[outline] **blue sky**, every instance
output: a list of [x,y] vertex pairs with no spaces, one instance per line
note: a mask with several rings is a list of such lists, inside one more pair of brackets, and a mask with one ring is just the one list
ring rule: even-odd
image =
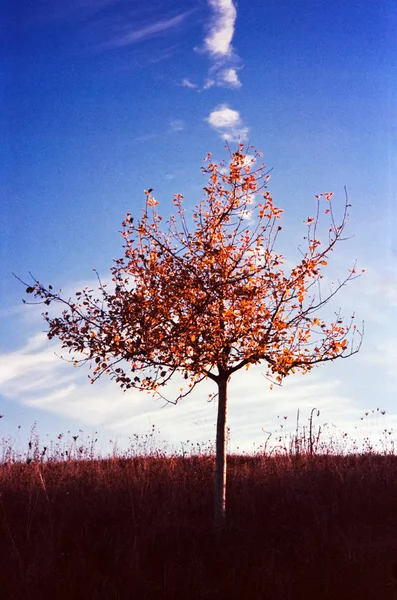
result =
[[[23,287],[12,277],[12,271],[24,278],[30,270],[39,280],[74,292],[93,279],[93,267],[105,278],[114,258],[122,255],[119,227],[127,211],[138,214],[144,202],[143,190],[151,186],[164,214],[170,213],[173,193],[183,193],[187,209],[199,200],[206,181],[199,170],[208,151],[218,160],[226,158],[225,141],[249,140],[262,153],[266,165],[273,170],[269,186],[276,204],[285,210],[282,247],[294,254],[305,233],[303,222],[313,210],[315,194],[332,190],[341,209],[346,185],[352,207],[347,239],[335,255],[329,274],[342,277],[357,257],[366,274],[342,290],[332,306],[365,321],[365,340],[359,356],[324,366],[307,375],[288,378],[282,388],[270,390],[261,367],[235,375],[231,380],[229,421],[233,445],[248,448],[265,440],[263,430],[275,431],[280,414],[293,419],[299,407],[304,422],[313,406],[321,409],[321,419],[353,433],[365,411],[378,408],[386,409],[387,427],[397,429],[396,323],[397,295],[396,131],[397,13],[394,2],[287,0],[256,2],[224,0],[172,0],[141,3],[122,0],[40,0],[9,3],[1,22],[2,128],[0,187],[2,197],[0,321],[0,406],[2,435],[15,435],[19,424],[25,433],[36,420],[41,432],[54,437],[61,431],[102,429],[104,439],[118,437],[121,444],[133,433],[146,433],[153,422],[172,445],[187,439],[206,440],[213,438],[217,404],[205,402],[212,383],[206,383],[174,408],[137,392],[122,393],[111,380],[89,385],[87,370],[75,369],[56,358],[57,342],[47,342],[39,308],[22,306]],[[177,379],[167,390],[169,398],[180,388]]]

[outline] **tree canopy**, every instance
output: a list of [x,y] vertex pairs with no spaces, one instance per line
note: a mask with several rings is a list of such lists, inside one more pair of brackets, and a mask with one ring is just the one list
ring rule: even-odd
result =
[[[158,211],[159,204],[148,190],[141,218],[136,220],[129,212],[123,222],[124,256],[115,260],[111,269],[114,291],[101,284],[98,298],[89,287],[76,293],[76,298],[67,300],[37,281],[26,289],[47,304],[58,301],[66,306],[61,316],[53,318],[44,314],[49,326],[48,338],[58,337],[69,351],[76,353],[75,364],[91,362],[92,382],[106,372],[124,389],[135,388],[159,392],[176,371],[181,371],[188,383],[179,396],[184,396],[201,380],[208,377],[216,381],[217,377],[264,361],[267,366],[266,375],[277,382],[297,370],[308,372],[316,364],[353,354],[360,346],[361,334],[354,345],[355,325],[352,318],[345,324],[339,313],[330,323],[318,317],[319,310],[348,281],[357,275],[354,264],[340,284],[324,296],[317,292],[330,253],[341,238],[346,225],[348,206],[347,197],[342,220],[336,223],[332,208],[332,193],[317,194],[315,215],[307,219],[306,249],[299,263],[291,269],[285,269],[283,256],[275,250],[276,239],[281,229],[280,220],[283,210],[275,206],[266,185],[270,176],[263,164],[258,164],[261,154],[240,144],[237,151],[230,154],[229,164],[215,164],[208,153],[202,172],[210,176],[204,198],[192,211],[191,223],[186,219],[183,197],[179,193],[174,196],[175,213],[164,223]],[[324,245],[317,237],[317,227],[322,211],[329,217],[328,239]]]

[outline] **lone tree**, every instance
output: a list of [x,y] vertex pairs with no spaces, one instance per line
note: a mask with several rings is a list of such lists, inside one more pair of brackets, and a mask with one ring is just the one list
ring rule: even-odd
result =
[[[122,225],[124,256],[114,261],[111,269],[115,291],[108,291],[99,278],[98,298],[88,287],[76,293],[74,299],[65,299],[33,278],[26,291],[45,304],[60,303],[64,308],[62,316],[53,318],[46,312],[42,315],[48,324],[48,339],[58,337],[72,356],[73,364],[91,363],[91,383],[104,374],[110,375],[123,389],[135,388],[158,394],[176,372],[182,373],[186,383],[173,403],[189,394],[198,383],[208,378],[216,384],[218,401],[214,503],[214,526],[220,529],[226,522],[226,427],[228,400],[228,384],[233,373],[264,361],[267,366],[266,377],[279,385],[288,374],[298,371],[306,373],[319,363],[348,357],[359,351],[362,335],[354,323],[354,314],[345,325],[340,313],[329,323],[319,317],[319,311],[347,282],[357,276],[354,264],[343,279],[325,295],[321,295],[319,285],[328,256],[342,236],[347,220],[348,202],[346,198],[343,216],[339,223],[335,219],[331,202],[332,193],[317,195],[315,216],[307,219],[306,249],[297,265],[292,268],[283,268],[284,258],[273,249],[281,227],[279,221],[282,210],[274,206],[270,192],[265,189],[270,175],[258,161],[262,154],[240,143],[236,152],[229,151],[228,165],[213,163],[209,153],[202,171],[210,176],[204,199],[193,210],[191,223],[186,220],[182,194],[174,195],[175,214],[164,223],[156,208],[159,204],[148,190],[141,218],[137,220],[128,212]],[[319,218],[323,210],[329,219],[328,239],[322,244],[317,237]]]

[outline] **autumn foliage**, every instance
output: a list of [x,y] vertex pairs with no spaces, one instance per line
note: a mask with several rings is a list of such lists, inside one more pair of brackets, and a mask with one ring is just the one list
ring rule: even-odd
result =
[[[191,222],[186,218],[182,195],[174,195],[175,214],[165,224],[158,212],[158,202],[146,191],[146,204],[141,217],[137,222],[129,212],[123,223],[124,257],[115,260],[111,270],[115,287],[112,293],[100,284],[100,298],[94,298],[92,290],[77,292],[75,301],[66,301],[37,282],[26,290],[40,297],[47,303],[59,301],[67,305],[61,317],[52,318],[44,313],[49,326],[48,338],[58,337],[70,352],[77,352],[75,362],[92,361],[92,382],[104,373],[111,375],[122,388],[136,388],[158,392],[176,371],[182,371],[187,382],[181,396],[204,378],[223,373],[231,374],[239,369],[264,361],[267,365],[267,375],[276,382],[295,370],[307,372],[317,363],[348,355],[358,349],[349,342],[349,336],[356,328],[351,319],[345,324],[339,316],[329,323],[318,317],[319,310],[337,290],[321,298],[315,293],[330,253],[341,237],[347,221],[347,203],[341,223],[336,224],[332,209],[332,193],[318,194],[315,216],[307,219],[307,248],[300,262],[293,269],[285,270],[283,256],[275,251],[282,210],[275,206],[266,185],[269,177],[263,164],[257,165],[260,153],[248,154],[241,143],[237,152],[231,154],[229,166],[212,162],[210,153],[206,158],[207,166],[201,170],[210,176],[204,199],[194,208]],[[329,217],[328,241],[324,244],[317,239],[317,225],[322,211]],[[353,267],[338,288],[354,277],[356,271]]]

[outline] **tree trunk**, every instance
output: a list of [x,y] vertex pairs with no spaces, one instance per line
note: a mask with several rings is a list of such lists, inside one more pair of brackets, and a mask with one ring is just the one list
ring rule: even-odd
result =
[[218,381],[218,411],[217,422],[216,445],[216,459],[214,489],[214,527],[216,531],[224,528],[226,521],[226,483],[227,461],[227,430],[226,426],[227,420],[227,387],[229,376],[223,376]]

